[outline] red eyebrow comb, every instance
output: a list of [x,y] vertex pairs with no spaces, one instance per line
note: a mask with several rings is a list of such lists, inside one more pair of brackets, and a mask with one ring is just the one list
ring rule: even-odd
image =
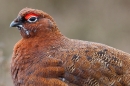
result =
[[30,13],[26,15],[25,18],[26,20],[30,18],[32,16],[37,16],[39,15],[32,13]]

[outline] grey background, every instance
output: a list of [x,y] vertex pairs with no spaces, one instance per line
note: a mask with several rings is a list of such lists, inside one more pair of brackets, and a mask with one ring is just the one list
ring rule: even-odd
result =
[[25,7],[29,7],[38,9],[42,10],[46,12],[52,16],[56,22],[61,32],[68,37],[71,38],[96,42],[102,43],[117,48],[126,52],[130,52],[130,38],[129,40],[130,34],[130,0],[18,0],[0,0],[0,86],[13,86],[12,81],[10,75],[10,64],[13,47],[14,45],[21,37],[18,30],[15,28],[9,28],[9,25],[12,20],[17,17],[18,12],[23,8]]

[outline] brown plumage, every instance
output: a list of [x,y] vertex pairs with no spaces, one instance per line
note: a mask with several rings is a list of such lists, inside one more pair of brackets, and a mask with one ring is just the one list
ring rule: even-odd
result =
[[70,39],[61,34],[52,17],[46,13],[40,10],[28,8],[23,8],[19,13],[17,18],[12,22],[10,26],[13,27],[18,27],[23,38],[15,45],[13,54],[12,58],[11,69],[12,78],[15,85],[16,86],[130,86],[130,54],[126,53],[122,51],[108,46],[103,44],[85,41]]

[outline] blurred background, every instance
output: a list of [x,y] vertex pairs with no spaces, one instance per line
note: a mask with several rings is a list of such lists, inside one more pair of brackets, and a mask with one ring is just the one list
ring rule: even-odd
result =
[[22,38],[21,37],[19,31],[15,28],[9,28],[10,22],[15,18],[16,18],[18,13],[22,8],[27,7],[34,8],[42,10],[46,12],[52,16],[56,22],[61,32],[65,35],[70,38],[84,40],[102,43],[116,48],[124,51],[130,53],[130,4],[130,0],[0,0],[0,86],[13,86],[10,74],[10,68],[11,56],[13,51],[13,47],[17,41]]

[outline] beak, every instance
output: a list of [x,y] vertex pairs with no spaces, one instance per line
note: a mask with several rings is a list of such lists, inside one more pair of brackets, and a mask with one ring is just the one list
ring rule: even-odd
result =
[[22,25],[21,22],[12,21],[10,25],[10,27],[17,27],[21,25]]

